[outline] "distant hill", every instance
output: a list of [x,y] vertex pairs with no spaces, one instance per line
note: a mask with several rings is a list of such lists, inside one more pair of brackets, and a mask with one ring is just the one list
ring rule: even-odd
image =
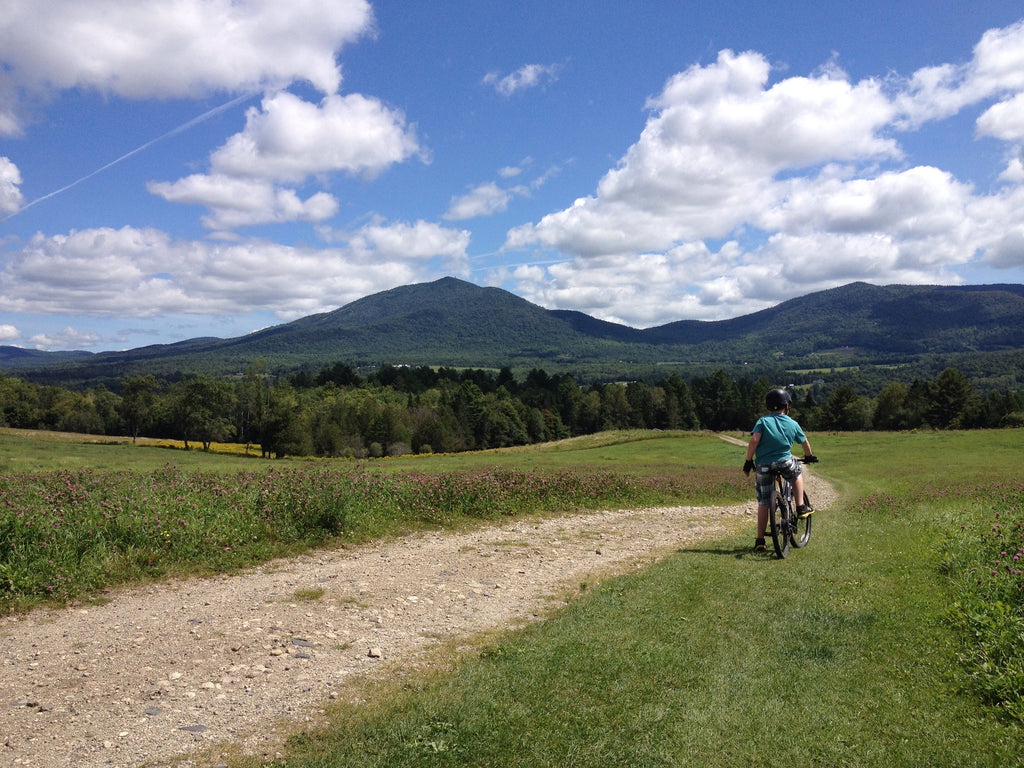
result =
[[847,364],[889,362],[927,356],[1003,353],[1024,349],[1024,285],[944,286],[878,286],[856,283],[786,301],[772,308],[733,319],[712,322],[685,320],[643,330],[599,320],[579,312],[544,309],[500,288],[484,288],[450,277],[428,283],[404,286],[369,296],[337,309],[231,339],[203,338],[118,352],[90,353],[45,353],[0,346],[0,371],[38,381],[72,384],[150,373],[164,376],[200,372],[221,375],[236,373],[261,360],[273,371],[316,369],[341,361],[355,365],[396,364],[525,369],[538,366],[549,371],[594,372],[658,366],[731,365],[769,360],[791,367],[820,365],[836,359]]

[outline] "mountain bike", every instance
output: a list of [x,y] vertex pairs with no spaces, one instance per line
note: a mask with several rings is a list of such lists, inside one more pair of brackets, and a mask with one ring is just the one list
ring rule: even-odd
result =
[[[793,496],[792,484],[778,472],[773,470],[774,480],[769,507],[769,527],[776,555],[780,558],[787,557],[790,547],[802,548],[809,542],[812,525],[812,515],[802,519],[797,517]],[[810,500],[805,490],[802,504],[809,505]]]

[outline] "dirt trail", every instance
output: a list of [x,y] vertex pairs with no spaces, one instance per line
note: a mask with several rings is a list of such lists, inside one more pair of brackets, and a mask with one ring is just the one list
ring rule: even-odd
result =
[[[748,528],[753,536],[754,502],[734,507],[666,507],[511,522],[460,533],[430,533],[276,562],[236,576],[168,583],[119,593],[107,604],[0,619],[0,767],[90,768],[160,764],[185,754],[183,765],[210,768],[221,763],[217,744],[232,743],[254,753],[275,754],[277,737],[289,724],[317,721],[330,698],[357,696],[361,680],[428,663],[440,644],[467,640],[478,633],[540,619],[579,590],[579,585],[643,566],[695,542]],[[835,498],[830,486],[809,474],[808,491],[821,511]]]

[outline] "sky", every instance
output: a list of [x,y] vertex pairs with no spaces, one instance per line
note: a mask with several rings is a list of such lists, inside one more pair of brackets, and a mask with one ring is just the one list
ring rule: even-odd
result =
[[389,288],[452,276],[483,286],[498,286],[548,309],[570,309],[640,329],[684,319],[717,320],[751,313],[794,297],[862,280],[876,285],[1024,283],[1024,8],[1019,0],[750,1],[618,0],[0,0],[0,344],[43,350],[116,350],[207,336],[229,338],[332,309]]

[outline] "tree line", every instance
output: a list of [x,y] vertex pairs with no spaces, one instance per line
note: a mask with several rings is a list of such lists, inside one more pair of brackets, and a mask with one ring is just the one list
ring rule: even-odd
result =
[[[507,367],[499,371],[386,365],[362,377],[349,364],[339,363],[316,372],[305,371],[282,377],[268,376],[260,365],[230,379],[195,374],[170,381],[147,375],[121,378],[115,390],[101,385],[82,391],[36,384],[0,374],[0,425],[7,427],[184,440],[186,448],[233,441],[258,448],[263,456],[375,457],[413,453],[456,452],[530,444],[615,429],[747,430],[763,412],[764,393],[781,383],[732,376],[723,370],[685,380],[674,373],[654,383],[635,381],[580,385],[569,373],[552,374],[536,368],[518,380]],[[823,381],[789,385],[794,396],[793,414],[808,431],[845,430],[967,429],[1024,426],[1024,392],[979,394],[966,376],[950,367],[930,381],[890,382],[874,396],[860,394],[848,384],[828,389]]]

